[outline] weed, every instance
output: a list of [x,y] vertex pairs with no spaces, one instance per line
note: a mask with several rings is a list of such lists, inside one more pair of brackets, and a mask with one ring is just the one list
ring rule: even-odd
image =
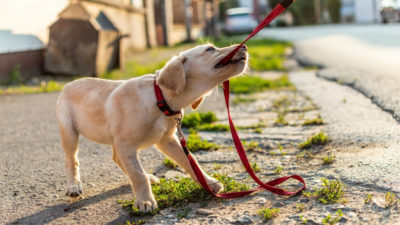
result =
[[272,79],[264,79],[260,77],[256,76],[242,76],[236,77],[230,80],[230,91],[231,93],[242,94],[247,94],[261,92],[270,89],[291,88],[295,87],[293,85],[290,81],[287,75],[285,75],[281,77],[276,79],[270,80]]
[[253,171],[256,172],[260,172],[261,170],[257,163],[255,161],[252,165],[250,162],[250,165]]
[[322,131],[321,132],[313,136],[306,141],[302,143],[301,143],[297,146],[301,149],[306,149],[310,148],[314,145],[323,145],[327,143],[332,140]]
[[196,132],[192,132],[189,136],[187,143],[187,147],[191,152],[195,152],[201,150],[218,150],[220,146],[216,144],[208,142],[207,140],[203,140]]
[[213,170],[218,170],[222,168],[222,164],[214,164]]
[[306,204],[304,203],[297,203],[296,206],[297,211],[299,212],[303,212],[305,208]]
[[146,223],[146,221],[144,220],[137,220],[135,221],[127,221],[122,225],[141,225]]
[[280,98],[273,101],[273,107],[276,109],[281,108],[285,108],[291,105],[291,102],[288,96],[284,96]]
[[283,145],[282,147],[281,143],[278,143],[277,147],[278,147],[280,154],[283,156],[287,155],[287,152],[283,151]]
[[343,195],[344,193],[345,185],[338,180],[329,180],[325,178],[321,178],[322,183],[322,187],[320,189],[316,189],[314,194],[318,199],[321,202],[327,204],[335,203],[339,201]]
[[335,161],[336,157],[337,156],[335,156],[331,153],[322,158],[323,162],[324,165],[328,165],[333,163]]
[[[173,206],[173,207],[177,207],[186,205],[191,202],[195,202],[212,199],[210,198],[214,197],[208,193],[198,185],[190,178],[182,178],[177,181],[162,179],[160,179],[160,183],[152,184],[152,190],[155,198],[158,204],[158,208],[148,214],[154,214],[158,212],[162,209]],[[224,186],[224,192],[239,191],[245,191],[249,189],[247,185],[238,183],[232,178],[222,174],[213,174],[212,176],[221,182]],[[121,205],[132,214],[140,216],[148,213],[140,213],[134,205],[135,199],[130,200],[117,200]]]
[[218,121],[218,120],[214,112],[209,111],[209,112],[202,113],[200,112],[194,112],[187,115],[183,118],[182,123],[182,127],[192,128],[196,128],[197,126],[206,124],[210,124],[214,122]]
[[256,128],[255,127],[254,132],[258,134],[262,134],[263,132],[264,131],[260,128]]
[[309,119],[303,122],[305,123],[301,124],[304,126],[312,126],[323,125],[324,123],[323,119],[319,116],[318,117],[313,119]]
[[328,214],[329,215],[325,217],[322,221],[323,224],[326,225],[334,225],[340,221],[340,220],[343,216],[343,214],[341,210],[340,209],[335,212],[335,214],[336,214],[334,218],[332,215]]
[[301,221],[301,224],[307,224],[307,219],[305,218],[304,217],[301,213],[299,216],[299,217]]
[[296,158],[300,159],[305,158],[313,158],[314,156],[312,152],[311,151],[303,150],[304,151],[300,151],[296,154]]
[[176,164],[171,160],[169,158],[165,158],[163,162],[164,164],[165,165],[170,168],[174,168],[177,167],[177,164]]
[[264,220],[264,221],[268,221],[278,216],[279,214],[280,209],[278,208],[263,208],[259,210],[258,210],[257,214],[261,216]]
[[258,142],[252,141],[248,142],[244,141],[242,141],[243,148],[247,151],[259,151],[260,149]]
[[183,211],[178,213],[177,216],[177,217],[179,220],[183,218],[186,218],[192,209],[193,208],[184,208],[184,209]]
[[346,98],[343,98],[342,101],[342,103],[347,103],[347,102]]
[[367,195],[364,200],[364,203],[367,204],[371,203],[372,201],[372,194],[367,194]]
[[285,121],[285,114],[283,113],[278,113],[277,118],[274,123],[274,125],[279,126],[284,126],[288,125],[288,122]]
[[391,192],[387,192],[385,195],[385,207],[388,208],[393,206],[397,204],[398,200],[398,199],[395,194]]
[[281,174],[283,169],[283,167],[279,165],[275,168],[277,169],[272,170],[275,172],[273,173],[280,174]]
[[233,100],[233,104],[236,105],[243,103],[251,103],[256,101],[258,99],[254,97],[245,97],[241,95],[239,95]]

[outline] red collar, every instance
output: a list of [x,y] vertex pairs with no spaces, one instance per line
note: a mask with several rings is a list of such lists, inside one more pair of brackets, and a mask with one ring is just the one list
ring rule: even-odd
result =
[[176,115],[181,113],[181,111],[174,111],[170,108],[165,100],[164,95],[163,97],[162,91],[159,86],[156,82],[156,76],[154,79],[154,88],[155,94],[157,101],[157,103],[156,103],[159,109],[167,116],[171,116]]

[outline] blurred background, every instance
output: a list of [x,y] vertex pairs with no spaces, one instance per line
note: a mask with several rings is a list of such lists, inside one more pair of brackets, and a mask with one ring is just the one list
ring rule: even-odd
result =
[[[32,78],[50,74],[73,76],[101,76],[109,74],[119,68],[124,71],[130,67],[140,67],[141,62],[128,60],[140,53],[147,49],[168,46],[178,47],[182,43],[196,42],[200,37],[204,40],[219,40],[227,35],[245,34],[250,32],[280,0],[22,0],[14,1],[0,0],[0,81],[3,85],[21,82],[39,82]],[[327,24],[340,24],[344,26],[351,24],[365,25],[395,23],[400,22],[400,1],[396,0],[298,0],[283,14],[273,21],[270,27],[281,27],[304,26]],[[154,52],[147,58],[157,58]],[[162,66],[164,62],[159,62],[158,67]],[[151,72],[153,66],[147,70]],[[123,76],[113,77],[124,78]]]

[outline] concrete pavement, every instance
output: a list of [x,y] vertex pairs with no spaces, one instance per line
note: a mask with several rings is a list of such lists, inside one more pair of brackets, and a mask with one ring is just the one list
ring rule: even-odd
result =
[[278,38],[295,42],[295,47],[296,57],[302,62],[309,65],[317,65],[322,67],[323,69],[319,71],[318,75],[331,80],[335,80],[341,83],[349,85],[369,98],[381,108],[386,111],[390,112],[396,120],[400,121],[400,77],[400,25],[395,24],[391,25],[334,25],[276,29],[268,29],[262,32],[259,36]]

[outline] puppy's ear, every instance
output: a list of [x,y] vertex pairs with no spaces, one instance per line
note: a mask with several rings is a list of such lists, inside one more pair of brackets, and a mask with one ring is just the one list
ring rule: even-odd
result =
[[202,102],[204,98],[204,96],[201,97],[192,103],[191,104],[191,108],[194,110],[198,109],[198,108]]
[[175,56],[168,62],[160,72],[160,74],[158,78],[157,77],[157,82],[159,85],[164,87],[173,91],[177,94],[181,93],[184,89],[185,88],[186,80],[184,71],[183,64],[186,60],[186,58],[184,57],[179,57]]

